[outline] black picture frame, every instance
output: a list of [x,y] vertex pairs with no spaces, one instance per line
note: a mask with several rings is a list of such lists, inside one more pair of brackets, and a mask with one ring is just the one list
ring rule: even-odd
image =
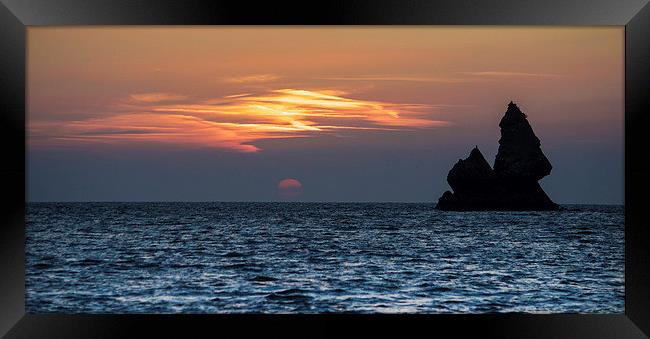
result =
[[[650,335],[650,207],[650,163],[646,146],[646,130],[650,128],[650,8],[647,0],[517,0],[493,1],[459,0],[431,1],[415,0],[259,1],[78,0],[0,0],[0,115],[2,158],[0,177],[3,201],[0,208],[0,336],[25,338],[132,337],[155,335],[186,337],[201,333],[206,336],[220,336],[228,328],[245,337],[257,330],[266,335],[389,334],[404,336],[433,335],[450,331],[456,335],[477,334],[483,337],[518,338],[642,338]],[[516,314],[451,315],[86,315],[42,315],[25,313],[25,141],[26,27],[48,25],[239,25],[243,24],[268,25],[533,25],[625,25],[625,315],[554,314],[550,315]]]

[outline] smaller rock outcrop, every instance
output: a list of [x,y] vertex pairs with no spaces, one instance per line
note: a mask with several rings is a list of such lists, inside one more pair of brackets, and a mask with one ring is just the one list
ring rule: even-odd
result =
[[454,193],[446,190],[440,198],[436,208],[442,210],[468,211],[473,210],[558,210],[559,206],[548,197],[537,181],[551,173],[552,166],[541,150],[540,143],[527,120],[526,115],[511,101],[507,110],[499,125],[501,129],[500,144],[493,170],[477,147],[472,150],[467,158],[459,160],[448,173],[447,180]]

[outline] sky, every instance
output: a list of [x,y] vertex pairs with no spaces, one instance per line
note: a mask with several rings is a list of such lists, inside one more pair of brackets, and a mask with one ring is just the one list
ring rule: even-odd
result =
[[445,175],[459,158],[465,158],[476,144],[492,165],[498,146],[500,119],[512,99],[526,114],[554,170],[539,183],[557,203],[623,204],[624,190],[624,27],[429,26],[297,27],[199,27],[77,26],[73,27],[29,27],[27,58],[27,201],[310,201],[435,202],[448,187]]

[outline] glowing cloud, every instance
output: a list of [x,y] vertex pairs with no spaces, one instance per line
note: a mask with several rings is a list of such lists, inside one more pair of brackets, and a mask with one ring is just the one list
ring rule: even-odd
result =
[[187,98],[187,96],[168,93],[155,92],[153,93],[148,93],[134,94],[129,97],[135,101],[149,103],[165,102],[170,101],[176,101],[183,100]]
[[484,71],[480,72],[467,72],[466,74],[477,76],[500,77],[558,77],[561,76],[557,74],[541,73],[533,73],[519,72],[497,71]]
[[248,75],[236,77],[226,78],[225,81],[233,83],[257,83],[270,82],[278,80],[282,77],[272,74],[251,74],[253,75]]
[[329,77],[317,78],[322,80],[345,81],[391,81],[414,82],[448,83],[462,83],[473,82],[473,79],[452,78],[440,77],[428,77],[406,76],[379,75],[377,76],[369,76],[347,77]]
[[[181,103],[166,104],[162,101],[184,98],[183,96],[165,95],[131,96],[132,100],[126,104],[116,105],[114,113],[102,117],[68,122],[35,124],[30,127],[30,136],[34,141],[49,139],[50,143],[90,142],[111,143],[129,142],[191,145],[232,150],[240,152],[257,152],[261,149],[251,143],[265,139],[306,137],[333,131],[358,131],[379,130],[392,131],[443,126],[448,123],[426,117],[435,106],[415,104],[401,104],[346,98],[345,92],[326,90],[277,89],[259,94],[235,94],[216,99],[197,101],[185,100]],[[44,138],[45,130],[49,137]]]

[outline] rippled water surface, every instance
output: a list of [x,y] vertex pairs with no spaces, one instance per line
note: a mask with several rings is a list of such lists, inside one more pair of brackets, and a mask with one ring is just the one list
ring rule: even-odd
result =
[[103,313],[292,312],[413,312],[440,313],[527,312],[573,312],[622,313],[624,309],[624,212],[622,206],[568,206],[561,212],[445,212],[434,210],[434,204],[274,203],[29,203],[27,213],[27,307],[29,312]]

